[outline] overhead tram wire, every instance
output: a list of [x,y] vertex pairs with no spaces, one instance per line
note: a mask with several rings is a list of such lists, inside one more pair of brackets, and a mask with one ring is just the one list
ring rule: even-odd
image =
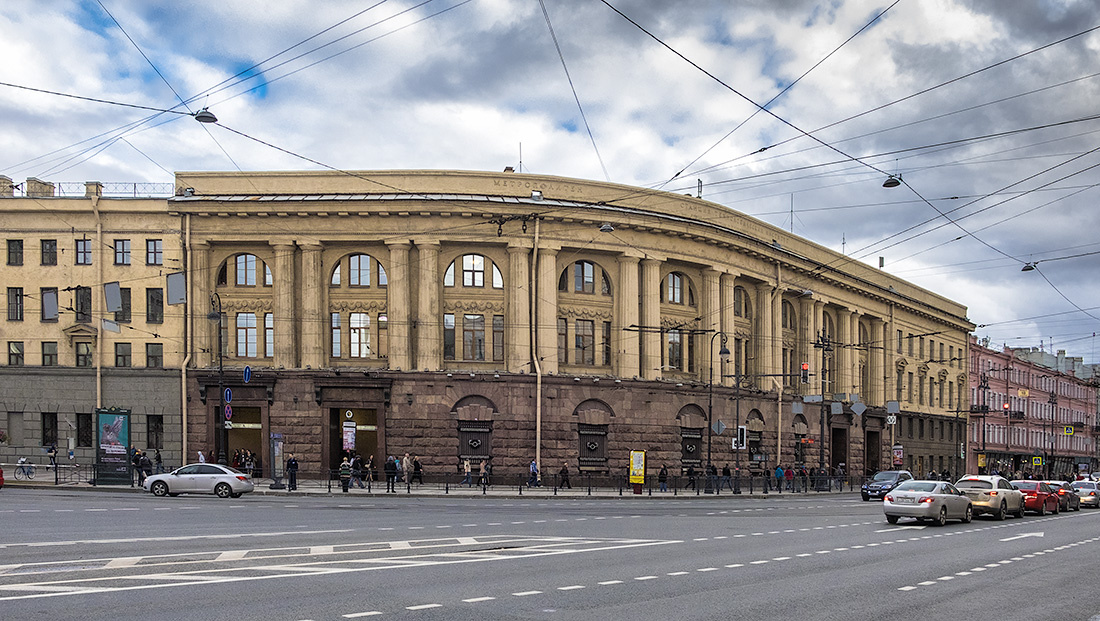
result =
[[550,35],[562,65],[566,77],[586,130],[598,161],[606,181],[610,182],[611,180],[595,140],[594,136],[568,68],[567,64],[555,32],[544,0],[538,0]]
[[876,15],[848,38],[818,61],[769,100],[755,110],[747,117],[706,150],[682,168],[669,179],[657,186],[658,190],[678,178],[689,168],[726,140],[758,114],[763,109],[768,107],[819,66],[877,21],[901,1],[895,0],[891,5]]

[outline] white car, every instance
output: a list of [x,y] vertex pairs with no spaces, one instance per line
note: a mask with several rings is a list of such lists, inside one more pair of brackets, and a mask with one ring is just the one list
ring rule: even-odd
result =
[[189,464],[171,472],[147,477],[142,487],[156,496],[176,496],[182,493],[213,494],[221,498],[237,498],[245,493],[252,492],[254,487],[250,476],[231,467],[207,463]]
[[1093,481],[1086,481],[1085,480],[1072,482],[1071,485],[1077,492],[1080,497],[1080,504],[1083,506],[1090,506],[1096,508],[1100,508],[1100,483]]
[[902,483],[886,494],[883,503],[883,509],[889,524],[896,524],[900,517],[911,517],[919,521],[930,520],[937,526],[943,526],[948,519],[958,519],[965,523],[971,523],[973,514],[972,506],[968,497],[948,482],[928,480],[912,480]]
[[1025,505],[1024,494],[1014,487],[1008,480],[996,475],[967,475],[956,482],[955,486],[966,494],[972,504],[975,515],[990,514],[997,520],[1003,520],[1009,513],[1018,518],[1023,517]]

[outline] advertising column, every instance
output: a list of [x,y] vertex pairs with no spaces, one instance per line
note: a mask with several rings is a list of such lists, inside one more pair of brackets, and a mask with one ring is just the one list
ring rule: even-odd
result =
[[132,484],[131,471],[132,466],[128,449],[129,437],[130,410],[117,408],[96,408],[95,414],[97,437],[95,484],[122,485]]

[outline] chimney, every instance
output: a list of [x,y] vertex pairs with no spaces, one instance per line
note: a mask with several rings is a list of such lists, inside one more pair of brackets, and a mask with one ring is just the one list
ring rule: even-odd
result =
[[26,179],[26,195],[29,197],[53,197],[55,194],[55,188],[54,184],[42,181],[36,178],[31,177]]
[[6,176],[0,175],[0,197],[12,197],[14,193],[14,187],[11,178]]
[[85,182],[85,197],[103,196],[103,183],[96,181]]

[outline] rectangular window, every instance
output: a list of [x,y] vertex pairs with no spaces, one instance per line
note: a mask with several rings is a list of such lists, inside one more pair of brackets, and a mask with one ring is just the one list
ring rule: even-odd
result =
[[925,427],[923,418],[918,421],[918,439],[924,439],[924,429]]
[[7,240],[7,264],[11,266],[19,266],[23,264],[23,240]]
[[341,317],[339,313],[331,313],[330,317],[331,341],[331,357],[336,358],[340,358],[342,354],[341,347]]
[[691,332],[686,333],[687,350],[686,369],[689,373],[696,371],[695,364],[696,366],[696,344],[697,336]]
[[159,288],[150,288],[146,290],[147,294],[146,315],[146,322],[157,324],[163,323],[163,310],[164,302],[163,289]]
[[907,374],[907,402],[912,403],[913,401],[914,378],[912,372]]
[[497,362],[504,362],[504,316],[498,315],[493,315],[493,360]]
[[568,364],[568,324],[566,318],[558,318],[557,322],[558,334],[558,358],[560,365]]
[[919,337],[918,342],[918,357],[923,359],[925,356],[925,341],[924,337]]
[[896,350],[898,354],[903,353],[903,334],[901,330],[896,331],[897,342],[897,346]]
[[114,240],[114,265],[130,265],[130,252],[131,248],[130,244],[130,240]]
[[256,286],[256,255],[246,254],[236,256],[236,285],[241,286]]
[[236,356],[253,358],[257,356],[257,332],[256,315],[253,313],[238,313],[236,316],[237,346]]
[[384,314],[380,314],[377,319],[378,323],[379,337],[378,343],[376,345],[376,350],[378,353],[378,357],[383,359],[388,358],[388,316]]
[[455,316],[451,313],[447,313],[443,315],[444,320],[443,324],[444,349],[443,354],[445,360],[455,360],[456,355],[455,348]]
[[463,286],[468,287],[484,287],[484,256],[471,254],[463,256],[462,262],[463,272]]
[[603,322],[602,331],[603,329],[603,344],[602,348],[603,352],[603,364],[609,367],[612,363],[612,326],[611,322]]
[[42,366],[57,366],[59,362],[58,359],[58,342],[43,342],[41,346],[42,348]]
[[24,311],[23,288],[9,287],[7,290],[7,302],[8,314],[7,312],[8,321],[23,321],[24,315]]
[[368,358],[370,354],[370,316],[366,313],[350,313],[349,324],[349,338],[350,342],[349,351],[351,358]]
[[594,293],[594,264],[586,261],[579,261],[574,264],[574,291],[581,293]]
[[683,360],[682,337],[679,329],[670,329],[667,333],[667,366],[671,367],[674,369],[679,370],[683,368]]
[[42,431],[42,446],[46,447],[56,445],[58,441],[58,421],[56,412],[43,412],[41,415]]
[[163,343],[146,343],[146,368],[162,368],[164,364],[163,357]]
[[349,282],[350,286],[358,286],[369,287],[371,283],[369,267],[369,255],[357,254],[349,257]]
[[85,239],[80,239],[75,241],[76,250],[75,257],[75,261],[76,265],[92,265],[92,259],[91,240]]
[[58,289],[55,287],[40,288],[40,322],[56,323],[59,321],[57,304],[58,298]]
[[954,383],[948,383],[948,408],[953,410],[954,406]]
[[159,239],[146,240],[146,265],[163,265],[163,242]]
[[264,318],[265,350],[265,357],[269,358],[273,358],[275,347],[274,314],[270,313],[265,313]]
[[914,352],[913,336],[910,332],[907,337],[908,343],[907,351],[909,356],[913,356]]
[[92,344],[89,342],[76,342],[76,367],[92,367]]
[[131,321],[132,309],[132,303],[131,288],[120,288],[121,310],[115,312],[114,319],[115,323],[127,323]]
[[115,355],[115,367],[132,367],[132,348],[130,343],[114,343]]
[[918,405],[925,405],[924,395],[925,379],[922,375],[918,379],[918,387],[917,391]]
[[583,320],[579,319],[575,321],[575,337],[574,335],[575,349],[574,353],[575,359],[575,364],[591,366],[595,364],[595,322],[592,320]]
[[163,434],[164,430],[163,415],[146,415],[147,428],[146,447],[149,449],[159,449],[163,448]]
[[733,373],[736,375],[741,375],[745,374],[745,362],[746,358],[745,354],[746,340],[739,338],[735,338],[733,342],[734,346],[732,352],[733,356]]
[[904,386],[904,375],[902,371],[897,371],[896,382],[895,399],[898,401],[902,401]]
[[9,366],[24,366],[24,342],[10,341],[8,345],[9,354],[8,363]]
[[75,292],[75,309],[76,321],[79,323],[91,323],[91,309],[92,303],[91,288],[77,286]]
[[48,266],[57,265],[57,241],[53,239],[49,240],[41,240],[41,265]]
[[481,361],[485,360],[485,326],[484,315],[465,314],[464,316],[463,333],[463,358],[466,360],[472,360]]
[[76,413],[77,433],[76,443],[77,447],[91,447],[93,443],[93,437],[92,414],[88,413]]
[[912,439],[914,435],[914,422],[912,417],[907,417],[908,428],[907,431],[907,437]]

